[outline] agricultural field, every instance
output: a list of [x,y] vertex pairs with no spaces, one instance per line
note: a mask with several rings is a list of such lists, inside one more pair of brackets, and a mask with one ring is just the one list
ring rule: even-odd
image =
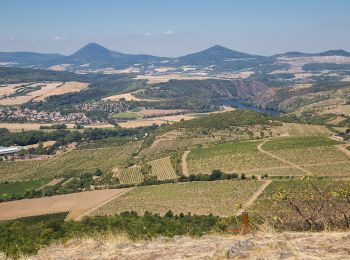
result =
[[231,216],[235,214],[239,205],[244,203],[258,188],[262,183],[259,181],[236,181],[191,182],[185,183],[155,185],[138,187],[110,202],[93,212],[92,215],[110,215],[119,213],[125,211],[135,211],[142,214],[146,211],[156,213],[165,214],[168,210],[172,210],[176,214],[182,213],[186,214],[189,212],[192,214],[211,214],[225,216]]
[[136,165],[131,167],[118,170],[121,171],[115,175],[115,176],[119,178],[121,184],[132,184],[139,183],[143,182],[144,178],[143,174],[141,172],[141,167]]
[[230,173],[235,172],[243,172],[251,170],[274,167],[287,166],[284,163],[258,151],[257,146],[261,141],[237,141],[222,144],[208,145],[208,147],[198,148],[192,150],[188,157],[188,165],[190,174],[211,173],[212,170],[217,169]]
[[74,92],[78,92],[88,87],[89,83],[75,82],[64,82],[66,83],[58,82],[52,82],[48,83],[37,83],[11,84],[5,87],[2,87],[0,98],[0,105],[20,105],[32,101],[44,101],[47,97],[55,95],[61,95],[67,93]]
[[128,120],[133,119],[137,119],[143,117],[138,114],[133,112],[120,112],[118,113],[113,115],[112,118],[117,119],[126,119],[124,120],[130,119]]
[[119,165],[122,166],[132,155],[132,153],[136,151],[139,145],[139,142],[135,142],[123,146],[92,149],[83,149],[75,150],[62,154],[61,154],[49,159],[37,161],[35,161],[0,162],[0,180],[8,180],[12,181],[19,180],[26,180],[46,178],[50,178],[67,174],[76,175],[87,172],[93,172],[99,168],[105,173],[109,173],[114,168]]
[[285,128],[287,132],[290,137],[294,137],[313,136],[329,136],[331,135],[331,131],[324,126],[322,125],[311,125],[307,124],[287,123],[283,123],[283,127]]
[[55,196],[42,198],[28,199],[0,203],[0,220],[5,220],[23,217],[40,215],[63,212],[78,212],[81,214],[102,203],[114,197],[127,191],[127,189],[109,189],[103,190],[82,192]]
[[157,180],[161,180],[176,179],[177,176],[173,167],[170,160],[170,157],[167,157],[159,159],[149,162],[152,168],[152,175],[157,177]]
[[[350,190],[350,182],[330,179],[304,179],[300,180],[285,180],[273,181],[258,198],[249,210],[252,214],[266,221],[270,225],[276,229],[298,231],[309,228],[316,230],[323,226],[329,227],[340,226],[344,226],[342,211],[350,213],[349,203],[346,196],[349,198]],[[310,222],[305,221],[301,214]],[[298,212],[300,209],[300,215]]]
[[18,195],[20,196],[25,194],[27,190],[35,190],[47,184],[50,181],[46,180],[42,179],[43,180],[32,180],[26,181],[6,182],[0,183],[0,198],[6,198],[10,197],[14,195]]
[[274,139],[270,141],[263,145],[263,149],[273,154],[291,162],[300,165],[318,164],[322,163],[323,164],[341,162],[349,162],[350,158],[336,148],[335,145],[339,144],[339,142],[332,140],[328,138],[318,137],[303,137],[299,138],[294,138]]

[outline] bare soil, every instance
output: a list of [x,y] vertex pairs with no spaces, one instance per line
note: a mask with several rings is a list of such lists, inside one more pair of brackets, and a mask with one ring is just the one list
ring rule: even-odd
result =
[[0,203],[0,220],[4,220],[13,219],[21,217],[32,216],[53,213],[64,212],[81,211],[81,213],[85,212],[110,199],[116,197],[116,195],[125,193],[129,189],[110,189],[106,190],[91,191],[48,197],[43,198],[27,199]]

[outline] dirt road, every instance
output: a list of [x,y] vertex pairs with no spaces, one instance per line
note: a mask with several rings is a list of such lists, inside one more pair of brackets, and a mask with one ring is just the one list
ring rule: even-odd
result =
[[271,184],[272,180],[266,180],[252,195],[242,206],[242,208],[237,211],[235,215],[238,216],[240,216],[245,210],[251,206],[254,202],[263,192],[267,187]]
[[187,162],[187,157],[190,152],[191,151],[185,151],[182,156],[182,169],[183,175],[188,176],[189,176],[189,174]]
[[340,144],[342,145],[336,145],[336,148],[347,155],[348,156],[350,157],[350,150],[346,149],[349,147],[350,147],[350,144],[344,144],[346,145]]
[[292,167],[296,168],[305,173],[308,175],[312,175],[313,173],[292,162],[291,162],[273,154],[263,149],[262,146],[270,140],[265,140],[257,145],[257,149],[261,152],[280,161]]

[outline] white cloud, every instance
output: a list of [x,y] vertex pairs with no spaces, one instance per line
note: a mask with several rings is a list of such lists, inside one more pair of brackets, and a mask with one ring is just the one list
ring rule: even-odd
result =
[[173,34],[176,33],[170,30],[167,30],[162,33],[164,34]]
[[64,39],[58,36],[54,36],[50,38],[52,39],[50,40],[61,40]]
[[12,41],[16,40],[15,39],[14,37],[11,37],[7,40]]
[[147,33],[145,34],[147,37],[151,37],[153,35],[151,33]]

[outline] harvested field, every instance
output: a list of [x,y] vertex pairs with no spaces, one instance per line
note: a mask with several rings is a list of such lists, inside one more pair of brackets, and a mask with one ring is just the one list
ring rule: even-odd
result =
[[306,136],[329,136],[331,135],[331,131],[326,128],[325,126],[321,125],[311,125],[305,124],[287,123],[283,123],[283,125],[287,132],[289,136],[293,137]]
[[149,163],[152,167],[152,175],[157,177],[157,180],[161,180],[176,179],[177,176],[173,167],[170,160],[170,157],[167,157],[159,159],[149,162]]
[[157,117],[150,119],[141,119],[118,123],[122,128],[135,128],[140,127],[151,126],[155,124],[158,125],[166,124],[176,122],[178,122],[183,119],[184,120],[190,120],[195,118],[197,116],[190,114],[185,114],[181,115],[177,115],[169,116]]
[[89,84],[90,83],[76,82],[66,82],[52,89],[48,89],[44,88],[45,89],[41,92],[35,94],[36,98],[32,100],[34,101],[45,101],[46,98],[50,96],[57,95],[61,95],[66,93],[77,92],[87,88]]
[[18,105],[26,103],[30,101],[44,101],[48,97],[54,95],[61,95],[67,93],[74,92],[78,92],[88,87],[88,83],[76,82],[68,82],[64,83],[60,82],[51,82],[48,83],[12,84],[7,87],[1,89],[0,105]]
[[0,203],[0,220],[14,219],[16,218],[29,216],[42,215],[52,213],[64,212],[79,211],[82,213],[92,208],[97,206],[105,201],[114,197],[121,193],[125,192],[127,189],[110,189],[106,190],[102,190],[83,192],[64,195],[59,195],[50,197],[30,199],[26,199],[15,201]]
[[105,173],[111,172],[116,166],[125,164],[132,154],[138,147],[140,143],[136,142],[119,147],[112,147],[93,149],[84,149],[74,150],[64,154],[55,156],[49,159],[37,161],[0,162],[0,180],[25,180],[45,178],[50,178],[56,176],[61,176],[68,173],[79,175],[80,173],[93,172],[99,168]]
[[127,93],[125,94],[115,95],[104,98],[102,100],[119,101],[119,100],[124,99],[127,101],[138,101],[153,102],[157,100],[147,99],[141,99],[134,96],[133,97],[133,93]]
[[237,180],[233,181],[194,182],[187,183],[171,184],[138,187],[103,206],[91,214],[96,215],[107,215],[116,214],[125,211],[135,211],[142,214],[146,211],[156,213],[165,214],[168,210],[172,210],[175,214],[192,212],[190,214],[211,214],[225,216],[231,216],[235,214],[239,205],[244,203],[258,188],[263,183],[259,181],[240,181]]

